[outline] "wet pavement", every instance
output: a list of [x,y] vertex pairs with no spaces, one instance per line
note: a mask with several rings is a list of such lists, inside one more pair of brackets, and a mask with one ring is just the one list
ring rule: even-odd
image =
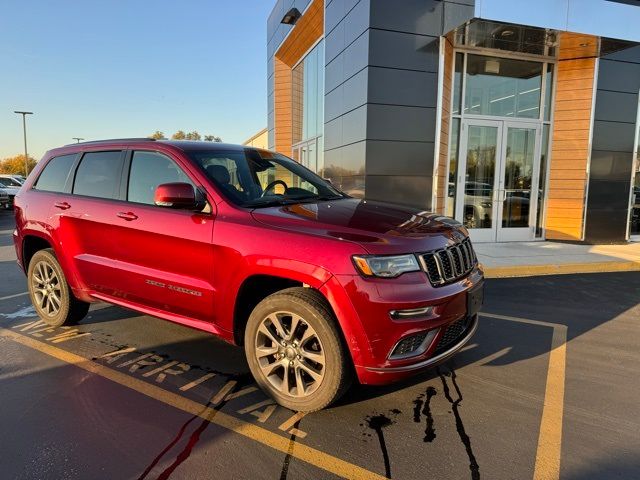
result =
[[241,350],[200,332],[106,304],[96,304],[78,327],[51,329],[38,322],[29,303],[24,276],[15,264],[11,235],[12,215],[2,212],[0,220],[0,478],[180,479],[185,478],[274,479],[372,478],[507,479],[552,478],[574,479],[637,478],[640,471],[640,350],[640,272],[488,280],[484,313],[476,336],[460,354],[438,368],[403,383],[385,388],[354,386],[336,406],[304,417],[276,405],[258,390],[250,376]]

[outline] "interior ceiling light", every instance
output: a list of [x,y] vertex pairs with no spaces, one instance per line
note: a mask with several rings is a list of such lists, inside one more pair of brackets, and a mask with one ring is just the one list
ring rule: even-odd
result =
[[485,73],[495,74],[499,74],[500,70],[500,62],[497,60],[486,60],[485,65]]
[[290,25],[294,25],[301,16],[300,12],[296,7],[292,8],[285,14],[280,23]]

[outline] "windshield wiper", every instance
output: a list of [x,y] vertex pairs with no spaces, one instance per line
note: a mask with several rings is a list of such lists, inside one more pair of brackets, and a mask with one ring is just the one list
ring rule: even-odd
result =
[[288,205],[297,203],[300,201],[297,199],[273,198],[259,198],[249,202],[244,203],[243,206],[251,208],[258,207],[266,207],[276,205]]

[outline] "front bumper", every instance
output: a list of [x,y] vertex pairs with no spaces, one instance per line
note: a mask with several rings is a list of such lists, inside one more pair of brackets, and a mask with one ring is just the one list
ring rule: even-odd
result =
[[443,351],[416,363],[402,366],[378,368],[376,367],[361,367],[358,373],[359,378],[362,377],[361,382],[369,384],[386,384],[415,374],[438,365],[444,362],[453,356],[466,345],[476,332],[479,322],[477,314],[469,319],[469,325],[460,337]]
[[[345,296],[351,305],[351,318],[346,318],[343,301],[341,311],[337,313],[342,325],[346,319],[351,325],[358,324],[361,329],[361,335],[346,335],[348,345],[351,351],[359,381],[365,384],[387,384],[412,375],[444,361],[460,350],[474,334],[478,324],[477,310],[468,312],[468,292],[482,289],[484,280],[482,271],[476,267],[468,276],[454,283],[440,287],[432,287],[423,273],[419,272],[403,275],[395,279],[367,279],[343,276],[338,279],[345,291]],[[427,332],[435,332],[424,349],[418,350],[412,355],[399,357],[392,354],[395,348],[401,341]],[[422,315],[400,318],[393,314],[398,311],[425,310],[425,306],[430,308]],[[460,329],[452,329],[456,325],[464,325]],[[456,336],[450,336],[453,330]]]

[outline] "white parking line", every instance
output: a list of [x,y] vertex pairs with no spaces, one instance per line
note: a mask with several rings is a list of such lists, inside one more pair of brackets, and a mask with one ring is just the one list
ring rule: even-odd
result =
[[22,296],[29,295],[29,292],[21,292],[23,293],[19,293],[7,296],[1,297],[0,296],[0,301],[8,300],[9,299],[16,298]]

